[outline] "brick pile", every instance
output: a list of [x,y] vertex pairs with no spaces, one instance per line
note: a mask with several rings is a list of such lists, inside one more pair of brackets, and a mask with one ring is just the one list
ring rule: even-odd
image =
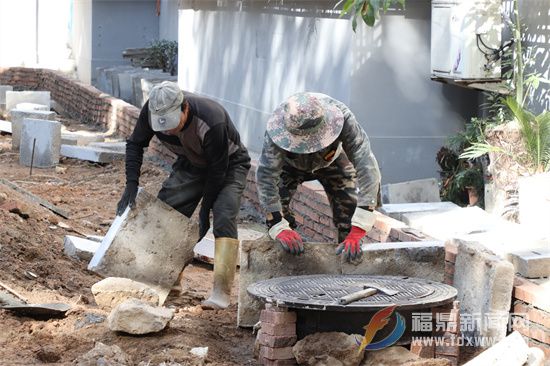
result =
[[[436,308],[432,311],[436,321],[436,328],[433,334],[444,342],[435,345],[434,353],[434,357],[437,358],[447,359],[452,366],[457,366],[459,358],[460,352],[459,340],[460,336],[460,314],[459,301],[454,301],[451,308]],[[442,325],[441,329],[437,329],[438,324]]]
[[261,328],[258,333],[257,340],[256,340],[259,350],[258,360],[261,365],[297,365],[295,358],[292,352],[292,346],[297,342],[296,329],[296,313],[288,311],[287,309],[266,304],[266,308],[261,312],[260,319]]
[[[523,336],[530,347],[535,347],[540,348],[544,352],[547,359],[550,359],[550,297],[548,287],[542,286],[520,276],[516,276],[513,290],[512,301],[513,308],[510,310],[512,314],[511,324],[512,324],[511,330],[516,330]],[[445,283],[453,286],[454,269],[457,252],[457,246],[447,242],[445,245]]]

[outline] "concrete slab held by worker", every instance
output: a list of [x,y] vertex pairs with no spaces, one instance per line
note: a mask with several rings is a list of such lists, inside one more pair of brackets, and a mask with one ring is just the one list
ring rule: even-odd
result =
[[212,293],[203,303],[204,308],[226,308],[230,302],[230,294],[235,272],[239,245],[236,220],[239,212],[241,199],[250,165],[250,159],[247,150],[241,142],[239,134],[226,110],[218,102],[187,92],[183,92],[175,82],[166,81],[154,87],[149,94],[149,99],[142,108],[135,128],[126,145],[126,187],[117,208],[117,214],[121,214],[127,206],[134,207],[137,193],[144,150],[154,135],[171,151],[177,155],[177,161],[173,164],[171,174],[164,182],[158,194],[158,198],[189,218],[202,200],[199,215],[199,240],[206,234],[210,227],[210,212],[213,216],[213,231],[215,239],[214,282]]
[[357,121],[354,115],[346,105],[326,95],[318,93],[302,92],[290,97],[276,108],[267,123],[267,129],[256,176],[260,203],[265,212],[271,238],[278,241],[287,252],[298,255],[304,252],[302,237],[294,230],[297,226],[289,205],[298,185],[306,181],[318,180],[325,189],[333,214],[333,222],[338,231],[339,245],[336,251],[337,256],[341,254],[348,260],[359,258],[362,254],[361,241],[372,227],[375,221],[374,209],[380,205],[380,186],[381,178],[378,163],[371,149],[368,137]]

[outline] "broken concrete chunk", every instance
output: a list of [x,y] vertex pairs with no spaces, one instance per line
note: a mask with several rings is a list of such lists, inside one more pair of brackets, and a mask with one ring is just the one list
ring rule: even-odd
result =
[[512,366],[522,366],[528,359],[529,348],[525,341],[519,332],[515,331],[508,336],[473,359],[463,365],[464,366],[499,366],[503,365]]
[[159,304],[163,304],[174,283],[183,269],[193,258],[193,249],[198,239],[198,224],[140,188],[136,201],[136,207],[132,209],[127,208],[122,216],[117,216],[89,265],[88,269],[105,276],[130,278],[149,285],[159,293]]
[[159,305],[159,296],[156,291],[147,285],[127,278],[113,277],[109,277],[98,282],[91,287],[91,290],[97,305],[103,308],[111,309],[123,302],[129,299],[136,299],[154,306]]
[[174,310],[160,307],[154,307],[135,299],[130,299],[115,307],[107,318],[109,329],[113,331],[120,331],[131,334],[145,334],[158,332],[162,330],[167,326],[169,321],[174,317]]
[[354,366],[359,364],[363,358],[364,354],[364,350],[358,352],[359,348],[356,340],[362,340],[362,335],[351,335],[341,332],[327,332],[323,333],[317,333],[309,335],[299,341],[291,348],[298,364],[314,366],[321,360],[325,360],[329,358],[338,360],[343,366]]
[[64,241],[64,253],[68,256],[77,259],[88,261],[92,258],[95,252],[100,244],[99,242],[86,239],[74,236],[66,235]]
[[472,317],[472,326],[462,332],[469,337],[481,336],[490,337],[498,341],[506,336],[509,312],[511,302],[515,271],[511,263],[501,259],[478,243],[459,240],[452,240],[452,246],[458,245],[458,252],[455,263],[454,286],[458,291],[457,299],[461,305],[461,312],[468,314],[485,314],[480,318]]
[[95,162],[100,163],[109,163],[117,160],[121,160],[125,158],[125,153],[119,152],[112,150],[97,148],[86,146],[77,146],[61,144],[61,155],[66,157]]

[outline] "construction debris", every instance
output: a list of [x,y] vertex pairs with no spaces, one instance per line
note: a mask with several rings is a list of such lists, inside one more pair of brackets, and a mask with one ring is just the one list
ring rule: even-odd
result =
[[148,304],[135,299],[129,299],[115,307],[107,318],[109,329],[113,331],[121,331],[126,333],[138,335],[158,332],[162,330],[167,326],[169,322],[174,316],[175,310],[161,307],[153,307]]
[[141,301],[155,306],[159,305],[159,297],[156,291],[145,284],[125,278],[115,277],[108,277],[98,282],[91,287],[91,290],[97,305],[102,308],[111,309],[123,302],[129,299],[137,299]]
[[74,236],[66,235],[64,241],[64,253],[70,257],[77,259],[86,261],[90,261],[93,256],[98,248],[100,244],[99,242],[86,239]]

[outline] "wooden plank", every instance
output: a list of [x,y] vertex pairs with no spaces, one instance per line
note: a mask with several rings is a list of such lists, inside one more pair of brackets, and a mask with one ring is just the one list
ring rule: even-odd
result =
[[41,198],[26,190],[20,187],[14,183],[6,179],[0,178],[0,183],[7,186],[16,191],[25,195],[30,198],[34,202],[35,202],[51,211],[56,214],[66,219],[70,219],[70,214],[66,211]]

